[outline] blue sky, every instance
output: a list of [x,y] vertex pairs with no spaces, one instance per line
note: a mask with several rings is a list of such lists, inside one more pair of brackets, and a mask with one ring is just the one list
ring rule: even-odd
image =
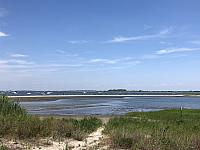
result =
[[169,0],[165,1],[157,0],[150,1],[146,0],[61,0],[21,0],[17,1],[9,0],[0,0],[0,90],[7,90],[27,89],[36,90],[62,90],[85,89],[95,89],[100,90],[104,89],[121,88],[136,90],[200,90],[200,15],[200,0]]

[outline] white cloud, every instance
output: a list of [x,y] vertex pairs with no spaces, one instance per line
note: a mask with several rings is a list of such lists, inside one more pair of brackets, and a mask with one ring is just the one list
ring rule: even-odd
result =
[[90,41],[82,40],[72,40],[68,41],[68,43],[73,44],[84,44],[89,42]]
[[166,49],[162,49],[156,52],[156,54],[161,55],[175,53],[182,52],[186,52],[199,51],[200,49],[200,48],[168,48]]
[[128,41],[141,40],[149,39],[150,38],[154,37],[154,35],[143,35],[145,36],[141,36],[129,37],[124,37],[122,36],[114,37],[113,40],[108,41],[108,42],[113,43],[120,43]]
[[7,64],[9,62],[5,60],[0,60],[0,65],[3,64]]
[[30,65],[35,64],[33,62],[24,60],[16,59],[12,59],[8,60],[9,65],[10,64],[14,64],[25,65]]
[[19,72],[23,70],[23,69],[32,68],[33,68],[34,64],[34,62],[27,61],[18,59],[10,59],[6,60],[0,60],[0,72],[15,72],[15,71]]
[[116,64],[118,62],[116,60],[104,59],[93,59],[89,61],[92,63],[97,63],[110,64]]
[[0,37],[4,37],[9,36],[9,35],[5,33],[0,31]]
[[121,36],[115,37],[111,40],[107,41],[109,43],[120,43],[128,41],[144,40],[146,40],[154,38],[159,38],[163,37],[171,32],[172,28],[170,27],[171,28],[167,28],[165,29],[160,31],[159,33],[148,35],[135,36],[127,37]]
[[114,64],[121,65],[135,65],[141,63],[140,61],[136,60],[132,59],[134,58],[128,57],[121,57],[123,58],[113,59],[106,59],[104,58],[92,59],[88,62],[90,63],[94,63],[102,65],[100,64],[105,64],[116,65]]
[[20,54],[12,54],[9,56],[16,58],[21,58],[28,57],[28,55]]
[[35,63],[33,62],[19,59],[9,59],[7,60],[0,60],[0,64],[11,65],[31,65]]

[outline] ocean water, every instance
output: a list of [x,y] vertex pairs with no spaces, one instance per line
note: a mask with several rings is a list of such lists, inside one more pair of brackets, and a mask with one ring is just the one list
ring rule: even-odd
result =
[[182,108],[200,109],[200,97],[135,97],[113,98],[106,98],[102,97],[96,98],[98,97],[81,98],[80,96],[80,98],[58,99],[59,100],[45,101],[28,101],[20,102],[20,103],[30,114],[45,115],[103,115],[101,116],[108,115],[120,115],[124,114],[128,112],[141,111],[156,111],[164,109],[177,108],[184,107]]

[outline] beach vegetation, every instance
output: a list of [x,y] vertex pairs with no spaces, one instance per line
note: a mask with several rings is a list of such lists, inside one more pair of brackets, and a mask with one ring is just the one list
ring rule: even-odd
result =
[[45,117],[40,117],[28,114],[25,109],[20,106],[20,104],[12,101],[7,97],[1,95],[0,100],[0,138],[23,139],[31,139],[46,138],[51,137],[58,140],[62,140],[64,138],[73,138],[78,140],[82,140],[82,139],[102,125],[102,124],[101,120],[94,117],[86,117],[82,119],[74,119],[70,118],[66,119],[67,118]]
[[200,149],[200,110],[190,110],[186,109],[184,110],[175,109],[171,110],[164,110],[153,112],[135,112],[129,113],[123,116],[110,119],[105,128],[104,133],[110,137],[110,142],[113,148],[118,149],[122,149],[145,150],[160,150],[158,149],[167,150],[193,150]]

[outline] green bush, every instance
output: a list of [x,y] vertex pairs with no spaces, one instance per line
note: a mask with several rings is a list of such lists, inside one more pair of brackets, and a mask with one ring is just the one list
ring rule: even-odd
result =
[[0,96],[0,115],[7,116],[9,115],[12,116],[26,115],[27,114],[25,109],[20,106],[19,103],[11,101],[10,99],[9,101],[9,98],[5,96]]
[[42,119],[36,116],[28,115],[25,109],[21,108],[21,106],[17,103],[15,103],[11,101],[6,97],[0,97],[0,137],[8,137],[22,139],[40,138],[51,137],[61,140],[63,138],[71,137],[76,139],[78,140],[82,140],[85,136],[94,131],[99,127],[103,124],[102,123],[101,120],[94,117],[88,117],[80,120],[72,119],[58,119],[51,117]]

